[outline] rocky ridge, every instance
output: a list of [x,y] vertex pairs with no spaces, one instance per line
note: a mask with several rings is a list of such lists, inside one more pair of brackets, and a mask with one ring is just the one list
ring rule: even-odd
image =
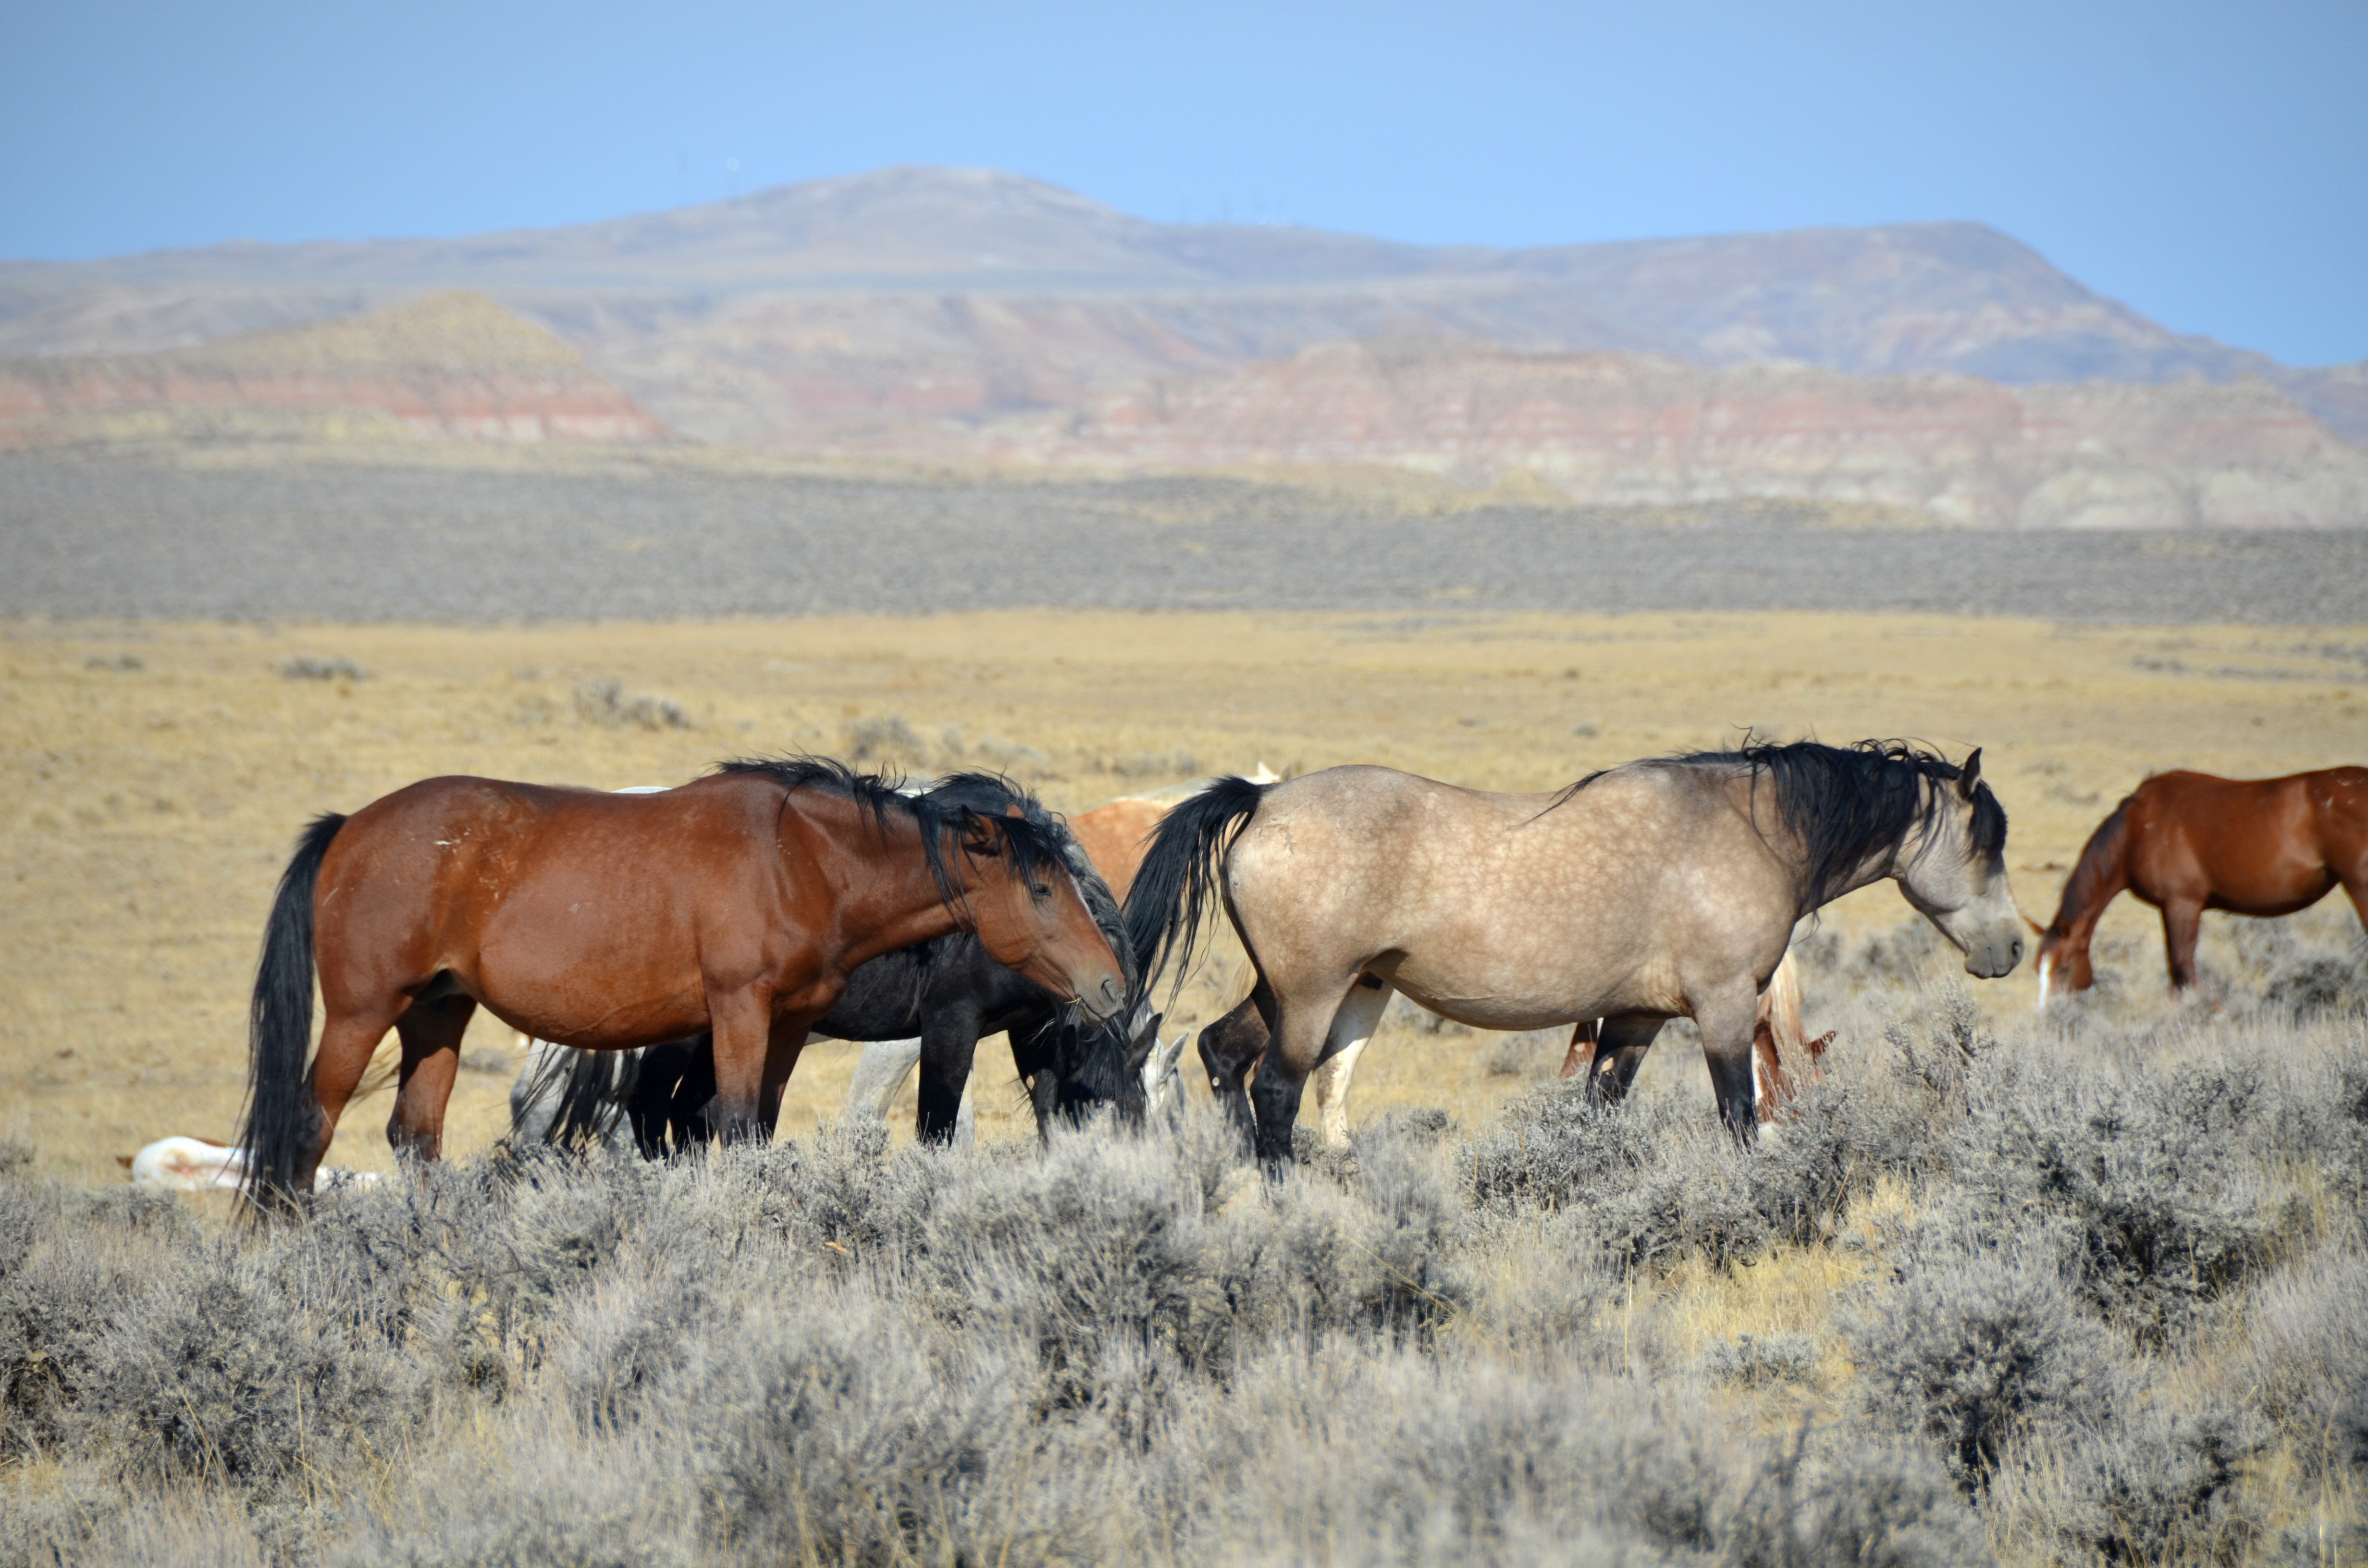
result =
[[669,432],[553,335],[475,293],[451,291],[342,319],[237,335],[201,346],[142,355],[27,358],[0,361],[0,449],[192,438],[430,438],[489,441],[642,442],[669,439]]
[[1011,461],[1112,472],[1305,470],[1371,464],[1415,471],[1476,486],[1528,476],[1584,505],[1662,506],[1782,498],[1863,506],[1989,528],[2333,527],[2368,524],[2368,452],[2340,439],[2266,382],[2005,386],[1966,375],[1853,375],[1793,364],[1706,369],[1659,357],[1608,353],[1525,354],[1491,345],[1367,341],[1329,345],[1224,375],[1157,380],[1068,414],[998,422],[938,448]]

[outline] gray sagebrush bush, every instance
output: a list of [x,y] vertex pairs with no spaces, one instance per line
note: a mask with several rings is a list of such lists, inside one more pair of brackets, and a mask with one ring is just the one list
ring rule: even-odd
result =
[[1964,1489],[1977,1491],[1993,1472],[2007,1444],[2034,1425],[2095,1424],[2109,1418],[2122,1398],[2126,1354],[2105,1328],[2085,1312],[2048,1254],[1930,1245],[1907,1263],[1901,1278],[1860,1304],[1840,1324],[1858,1372],[1853,1396],[1858,1413],[1879,1426],[1931,1440]]
[[756,1560],[871,1563],[992,1559],[999,1550],[1019,1562],[1084,1556],[1074,1538],[1091,1533],[1092,1517],[1049,1487],[1016,1494],[1003,1478],[1026,1474],[1036,1438],[1033,1369],[990,1335],[939,1348],[920,1335],[900,1307],[854,1282],[804,1300],[796,1313],[777,1313],[759,1301],[723,1329],[669,1390],[665,1425],[698,1443],[700,1490],[711,1498],[717,1539]]
[[276,1558],[253,1527],[253,1516],[219,1491],[127,1489],[86,1466],[39,1480],[0,1472],[0,1568],[58,1568],[62,1563],[91,1568],[142,1568],[164,1562],[178,1568],[264,1568]]
[[701,1560],[700,1503],[681,1464],[662,1449],[584,1435],[557,1423],[530,1421],[506,1428],[493,1456],[450,1454],[422,1461],[414,1491],[398,1509],[364,1514],[352,1536],[324,1554],[324,1568],[687,1568]]
[[359,1333],[332,1300],[324,1300],[233,1244],[198,1245],[175,1267],[155,1271],[120,1302],[91,1355],[90,1366],[74,1403],[74,1423],[104,1439],[128,1473],[167,1479],[197,1479],[245,1491],[273,1494],[306,1471],[335,1467],[401,1447],[427,1394],[418,1362],[367,1331]]
[[1092,1365],[1105,1341],[1160,1342],[1196,1360],[1224,1333],[1198,1189],[1156,1142],[1064,1137],[1031,1165],[978,1169],[940,1193],[921,1240],[923,1298],[948,1322],[986,1325],[1031,1346],[1056,1383],[1056,1403],[1091,1398]]
[[1716,1339],[1705,1347],[1699,1363],[1704,1374],[1716,1381],[1746,1388],[1808,1381],[1814,1375],[1819,1356],[1816,1343],[1809,1335],[1795,1334],[1755,1335],[1745,1333],[1729,1339]]
[[2008,1536],[2040,1544],[2059,1560],[2137,1563],[2238,1562],[2262,1532],[2261,1519],[2237,1486],[2242,1469],[2261,1444],[2259,1423],[2235,1405],[2215,1402],[2198,1411],[2131,1410],[2098,1426],[2034,1430],[2010,1447],[1992,1482],[1988,1506]]
[[124,1308],[160,1273],[171,1274],[195,1240],[195,1227],[168,1195],[119,1189],[93,1194],[34,1176],[28,1161],[14,1162],[0,1177],[0,1461],[67,1446],[77,1411]]
[[1720,1267],[1753,1261],[1777,1243],[1811,1244],[1830,1236],[1852,1199],[1889,1172],[1919,1169],[1929,1162],[1930,1133],[1909,1107],[1839,1082],[1807,1085],[1793,1102],[1786,1125],[1741,1148],[1700,1108],[1651,1098],[1609,1108],[1593,1104],[1583,1086],[1561,1083],[1516,1101],[1497,1126],[1469,1141],[1461,1151],[1461,1173],[1467,1199],[1486,1214],[1502,1217],[1534,1210],[1581,1212],[1613,1254],[1634,1265],[1663,1265],[1697,1251]]
[[2253,1075],[2224,1059],[2185,1065],[2123,1084],[2103,1079],[2069,1082],[2037,1072],[2001,1070],[1981,1074],[1972,1108],[1954,1131],[1950,1153],[1952,1184],[1926,1220],[1927,1225],[1998,1234],[2031,1229],[2058,1241],[2082,1295],[2107,1319],[2155,1342],[2189,1326],[2203,1308],[2265,1268],[2306,1222],[2306,1207],[2248,1147],[2261,1094]]
[[2246,1312],[2247,1339],[2236,1360],[2242,1381],[2262,1415],[2273,1424],[2308,1475],[2368,1471],[2368,1257],[2354,1246],[2328,1247],[2305,1262],[2263,1282]]

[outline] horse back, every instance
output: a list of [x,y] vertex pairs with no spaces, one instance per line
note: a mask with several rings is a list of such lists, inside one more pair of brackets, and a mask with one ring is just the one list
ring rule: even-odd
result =
[[349,981],[357,990],[416,989],[441,972],[529,1035],[582,1044],[564,1020],[583,1016],[586,986],[651,999],[615,1021],[616,1043],[638,1043],[705,1026],[702,977],[720,965],[755,970],[768,961],[767,932],[782,926],[786,888],[778,826],[779,791],[721,777],[658,794],[636,795],[450,776],[416,782],[355,812],[334,840],[315,888],[316,950],[324,994]]
[[2158,775],[2144,782],[2125,804],[2132,887],[2152,903],[2190,900],[2246,914],[2283,914],[2305,906],[2328,892],[2368,839],[2368,768],[2342,768],[2257,780],[2232,779],[2185,770]]

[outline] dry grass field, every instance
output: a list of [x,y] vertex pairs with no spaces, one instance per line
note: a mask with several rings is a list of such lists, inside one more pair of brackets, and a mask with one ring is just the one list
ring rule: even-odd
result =
[[[1541,790],[1626,757],[1721,744],[1740,735],[1918,736],[1957,753],[1976,743],[2012,819],[2009,857],[2024,909],[2045,919],[2069,863],[2094,823],[2147,771],[2182,766],[2254,777],[2368,758],[2368,628],[2107,628],[1916,617],[1497,615],[1446,603],[1420,616],[1012,611],[928,618],[485,628],[14,621],[0,636],[0,1122],[64,1178],[119,1181],[115,1158],[166,1133],[232,1137],[243,1089],[245,994],[271,886],[302,823],[435,773],[473,773],[601,787],[681,781],[727,755],[808,748],[928,771],[955,763],[1005,767],[1064,811],[1262,761],[1282,773],[1370,760],[1482,787]],[[1478,1123],[1533,1074],[1483,1069],[1484,1037],[1424,1031],[1396,1018],[1365,1059],[1355,1115],[1424,1104]],[[499,1134],[514,1057],[507,1030],[481,1017],[464,1061],[448,1147],[474,1153]],[[793,1080],[785,1129],[803,1129],[837,1109],[853,1048],[817,1043]],[[999,1044],[982,1051],[981,1136],[1025,1134]],[[349,1113],[332,1160],[366,1170],[387,1167],[383,1096]],[[1830,911],[1830,927],[1854,938],[1913,918],[1886,885]],[[1169,1027],[1196,1027],[1238,994],[1224,952],[1187,990]],[[2103,937],[2135,945],[2133,988],[2160,986],[2150,914],[2123,902]],[[1647,1079],[1707,1099],[1697,1058],[1664,1049]],[[1976,991],[1998,1013],[2032,1005],[2028,972]]]

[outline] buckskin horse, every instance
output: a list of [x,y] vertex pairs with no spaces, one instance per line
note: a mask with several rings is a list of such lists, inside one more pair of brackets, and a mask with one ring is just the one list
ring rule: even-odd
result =
[[2116,806],[2091,835],[2068,879],[2055,919],[2039,932],[2040,1006],[2045,1008],[2054,989],[2087,990],[2094,982],[2089,949],[2095,926],[2109,903],[2124,890],[2160,913],[2170,986],[2178,992],[2193,985],[2201,915],[2208,908],[2262,918],[2285,915],[2310,906],[2340,884],[2368,927],[2368,767],[2346,767],[2264,780],[2233,780],[2186,770],[2150,777]]
[[1894,742],[1839,748],[1804,741],[1649,760],[1588,776],[1555,795],[1504,795],[1468,790],[1379,767],[1338,767],[1266,788],[1225,778],[1177,808],[1162,824],[1127,903],[1128,927],[1144,974],[1169,958],[1186,973],[1203,912],[1220,895],[1257,972],[1253,999],[1271,1038],[1250,1087],[1257,1154],[1272,1167],[1286,1162],[1304,1084],[1317,1063],[1367,1041],[1394,990],[1452,1020],[1491,1029],[1530,1029],[1604,1019],[1589,1086],[1609,1098],[1621,1097],[1666,1019],[1683,1015],[1697,1020],[1722,1119],[1738,1139],[1754,1134],[1753,1028],[1760,997],[1799,920],[1846,892],[1885,877],[1964,954],[1968,971],[1985,979],[2009,973],[2023,954],[2022,930],[2004,861],[2007,815],[1980,777],[1978,749],[1960,767],[1930,751]]
[[[1106,1104],[1135,1117],[1144,1109],[1143,1067],[1155,1050],[1158,1023],[1128,974],[1130,996],[1139,999],[1122,1018],[1083,1028],[1064,996],[998,962],[974,934],[961,932],[871,959],[855,970],[837,1003],[811,1027],[816,1037],[868,1042],[866,1065],[879,1056],[895,1058],[894,1082],[910,1071],[916,1037],[920,1077],[917,1135],[929,1142],[951,1142],[980,1039],[1008,1032],[1019,1078],[1027,1085],[1042,1131],[1058,1116]],[[712,1045],[704,1036],[615,1054],[535,1049],[512,1094],[512,1132],[517,1140],[564,1143],[630,1141],[644,1156],[658,1157],[704,1141],[706,1108],[715,1091]],[[1119,903],[1069,826],[1024,790],[1002,778],[969,773],[950,777],[923,792],[928,799],[990,817],[1022,816],[1061,858],[1099,929],[1123,960],[1127,948]]]
[[[850,971],[876,956],[965,928],[995,957],[1105,1021],[1129,1004],[1122,970],[1053,845],[1025,817],[987,816],[815,758],[726,761],[712,775],[665,793],[632,796],[465,778],[432,778],[393,792],[348,817],[324,814],[307,828],[275,894],[252,1004],[247,1193],[262,1206],[284,1205],[309,1189],[348,1097],[387,1028],[399,1032],[403,1056],[389,1136],[400,1154],[436,1158],[463,1030],[479,1005],[529,1036],[585,1050],[619,1051],[711,1031],[715,1040],[717,1131],[732,1140],[769,1132],[809,1027],[838,1000]],[[327,1017],[308,1073],[313,982],[316,970]]]

